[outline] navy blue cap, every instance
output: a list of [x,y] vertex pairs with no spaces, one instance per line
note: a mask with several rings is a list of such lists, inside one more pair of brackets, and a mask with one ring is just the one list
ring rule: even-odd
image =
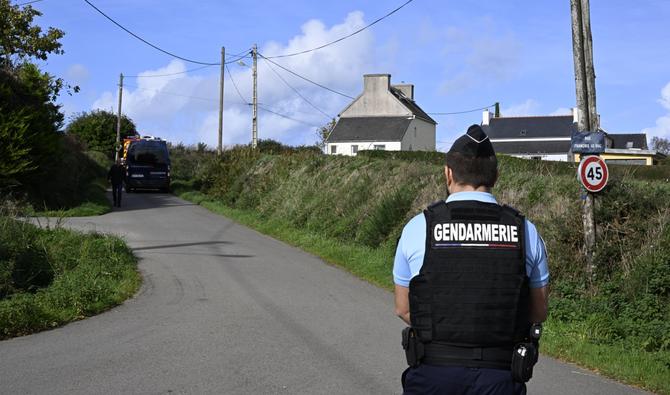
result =
[[465,134],[457,139],[453,144],[449,151],[462,154],[462,155],[470,157],[488,157],[495,156],[495,152],[489,138],[479,125],[473,124],[475,125],[470,126]]

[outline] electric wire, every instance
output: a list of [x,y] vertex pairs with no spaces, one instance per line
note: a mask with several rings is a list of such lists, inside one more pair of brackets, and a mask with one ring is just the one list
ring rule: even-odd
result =
[[[163,53],[178,59],[191,63],[212,66],[220,65],[220,62],[204,62],[183,57],[171,52],[161,48],[154,44],[141,37],[125,27],[109,16],[101,10],[88,0],[82,0],[85,2],[95,10],[111,22],[132,36],[149,46]],[[237,61],[243,58],[245,56],[235,59],[224,63],[232,63]]]
[[34,0],[30,1],[14,5],[14,6],[19,7],[35,3],[43,1],[44,0]]
[[225,68],[233,85],[235,90],[242,101],[243,102],[246,104],[250,104],[243,96],[240,91],[227,65],[225,65]]
[[142,75],[124,75],[124,77],[129,78],[142,78],[163,77],[172,76],[177,75],[184,74],[200,70],[211,67],[213,67],[213,65],[207,65],[199,67],[193,69],[185,70],[185,71],[166,74],[162,74]]
[[426,114],[433,115],[453,115],[469,113],[483,110],[488,109],[495,106],[495,104],[479,108],[468,110],[452,112],[429,112]]
[[159,90],[139,87],[139,86],[131,84],[125,84],[124,82],[124,86],[132,87],[140,90],[152,92],[160,94],[165,94],[175,96],[199,100],[215,102],[219,103],[219,100],[217,99],[208,98],[195,96],[185,95],[168,91]]
[[268,58],[278,58],[289,57],[303,54],[315,51],[326,47],[344,40],[357,34],[365,30],[383,20],[395,13],[410,3],[415,0],[409,0],[404,3],[390,12],[367,25],[347,35],[330,42],[314,48],[297,52],[286,54],[271,56]]
[[295,76],[313,84],[331,92],[353,100],[355,98],[349,95],[337,91],[333,89],[316,82],[293,71],[276,62],[272,60],[268,57],[266,57],[260,53],[258,53],[259,56],[286,71],[294,75]]
[[262,110],[273,114],[292,121],[307,125],[309,126],[318,128],[320,126],[312,124],[308,122],[296,119],[286,115],[274,111],[270,109],[265,106],[258,104],[258,108]]
[[334,117],[328,114],[322,110],[306,98],[295,88],[286,81],[272,66],[264,57],[263,59],[266,63],[272,72],[287,86],[291,89],[301,98],[312,107],[329,119],[333,119]]

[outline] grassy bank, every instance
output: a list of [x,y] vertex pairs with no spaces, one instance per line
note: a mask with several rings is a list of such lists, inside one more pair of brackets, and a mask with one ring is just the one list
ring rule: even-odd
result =
[[101,215],[111,211],[111,204],[106,195],[107,182],[106,178],[108,169],[112,162],[106,155],[93,151],[86,151],[74,140],[67,138],[62,138],[59,145],[61,152],[47,169],[36,172],[26,179],[23,184],[4,186],[0,185],[0,197],[4,201],[12,201],[22,214],[28,216],[53,217],[68,217]]
[[[670,187],[665,179],[667,169],[613,167],[611,181],[605,192],[599,195],[597,206],[598,245],[595,281],[587,281],[581,251],[583,239],[580,212],[580,192],[576,181],[574,164],[527,161],[503,157],[500,162],[501,178],[494,192],[500,201],[518,208],[532,219],[545,239],[549,253],[552,278],[550,317],[547,323],[543,351],[563,359],[573,361],[609,376],[662,393],[670,394],[670,384],[667,379],[670,365]],[[192,168],[180,170],[188,181],[174,184],[178,193],[213,210],[320,256],[373,283],[391,289],[391,269],[395,242],[405,222],[432,201],[445,197],[440,155],[406,155],[375,153],[354,158],[325,156],[303,152],[284,152],[280,155],[270,155],[240,149],[229,152],[220,160],[205,152]]]
[[85,234],[59,228],[44,229],[0,215],[0,339],[27,334],[57,326],[95,314],[119,304],[134,294],[140,285],[141,279],[136,269],[136,260],[129,248],[119,238],[97,234]]

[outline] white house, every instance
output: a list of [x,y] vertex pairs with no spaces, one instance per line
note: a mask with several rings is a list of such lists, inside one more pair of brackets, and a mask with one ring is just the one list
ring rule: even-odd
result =
[[326,153],[337,155],[356,155],[359,150],[420,151],[434,151],[436,144],[436,122],[417,105],[414,100],[414,86],[410,84],[390,85],[390,74],[366,74],[364,78],[364,91],[346,107],[339,115],[339,120],[326,141]]
[[[504,117],[495,117],[486,109],[483,114],[482,127],[489,137],[496,152],[523,158],[532,159],[558,161],[579,161],[579,154],[571,155],[571,136],[576,131],[579,119],[577,109],[573,108],[572,115]],[[627,134],[616,134],[603,131],[606,135],[606,151],[600,155],[607,163],[649,165],[654,164],[664,156],[654,151],[648,150],[645,133]]]

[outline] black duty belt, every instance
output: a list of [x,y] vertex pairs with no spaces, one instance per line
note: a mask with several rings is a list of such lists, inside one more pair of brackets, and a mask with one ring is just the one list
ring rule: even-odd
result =
[[421,363],[432,365],[453,366],[478,367],[510,370],[513,351],[513,347],[488,347],[484,348],[474,347],[464,347],[454,346],[436,342],[425,343],[425,353]]

